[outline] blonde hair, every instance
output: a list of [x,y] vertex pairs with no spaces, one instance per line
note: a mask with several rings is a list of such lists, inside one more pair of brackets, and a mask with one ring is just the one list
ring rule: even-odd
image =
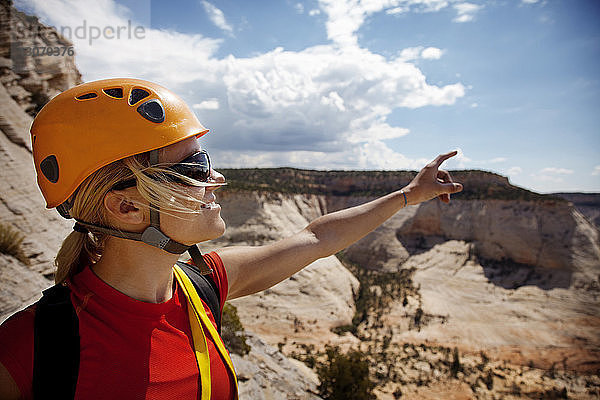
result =
[[[119,160],[101,168],[93,173],[80,185],[71,201],[72,205],[70,213],[73,218],[93,224],[118,229],[109,222],[104,205],[104,196],[110,191],[116,183],[133,178],[137,179],[137,189],[143,199],[148,202],[147,204],[136,202],[136,206],[147,208],[149,203],[161,209],[161,213],[172,215],[176,213],[191,214],[196,213],[203,202],[186,191],[185,186],[172,184],[169,178],[174,176],[192,186],[199,183],[192,179],[165,169],[163,164],[150,167],[147,152]],[[55,276],[55,283],[61,283],[74,275],[86,266],[96,263],[100,258],[109,235],[96,231],[91,228],[89,233],[73,231],[65,238],[55,260],[56,271]]]

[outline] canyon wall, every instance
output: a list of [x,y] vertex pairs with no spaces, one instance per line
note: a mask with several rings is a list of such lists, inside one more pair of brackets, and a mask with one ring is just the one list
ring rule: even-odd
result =
[[[378,379],[377,398],[391,400],[400,388],[407,398],[444,398],[450,392],[466,398],[491,398],[520,390],[540,399],[560,386],[576,399],[600,393],[600,302],[600,247],[597,227],[591,222],[598,214],[592,203],[576,194],[559,196],[541,195],[511,185],[506,177],[483,171],[452,171],[454,178],[466,187],[446,205],[436,199],[406,208],[342,253],[318,261],[267,291],[233,301],[248,333],[252,351],[244,357],[234,355],[242,395],[252,399],[269,398],[314,399],[318,382],[315,372],[297,360],[323,350],[326,344],[363,350],[371,363],[372,375]],[[81,81],[73,57],[30,57],[14,54],[14,47],[42,43],[69,46],[68,42],[28,16],[13,9],[10,1],[1,0],[0,21],[7,28],[0,37],[0,224],[23,234],[22,259],[0,252],[0,320],[38,298],[41,290],[52,284],[54,255],[74,223],[47,209],[35,183],[28,132],[34,114],[52,95]],[[413,171],[313,171],[279,168],[269,169],[222,170],[231,185],[216,192],[228,230],[222,238],[201,245],[203,252],[233,245],[263,245],[293,234],[321,215],[362,203],[405,186],[417,173]],[[463,368],[455,377],[448,377],[448,348],[460,351]],[[387,296],[387,286],[394,279],[403,280],[395,296]],[[375,301],[379,308],[360,309],[363,296]],[[586,206],[583,214],[575,207],[578,203]],[[365,276],[387,278],[369,280]]]

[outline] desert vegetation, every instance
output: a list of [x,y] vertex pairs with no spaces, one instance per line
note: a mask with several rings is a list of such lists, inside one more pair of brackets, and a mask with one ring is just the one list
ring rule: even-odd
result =
[[0,221],[0,252],[7,255],[14,257],[24,264],[28,265],[30,264],[30,260],[25,254],[22,247],[22,243],[25,237],[22,233],[11,225],[7,223]]
[[225,303],[223,310],[222,317],[221,336],[228,350],[233,353],[243,356],[249,353],[251,349],[246,340],[247,340],[244,328],[238,316],[236,307],[229,303]]
[[360,346],[344,349],[329,345],[320,350],[313,345],[299,345],[290,355],[316,371],[320,379],[319,394],[326,399],[358,398],[374,398],[377,392],[386,392],[393,395],[394,399],[419,397],[420,390],[427,390],[438,385],[447,385],[445,390],[452,385],[459,385],[476,399],[561,399],[572,398],[585,399],[600,395],[600,375],[596,374],[584,375],[570,371],[565,366],[553,365],[549,368],[538,368],[532,361],[527,365],[514,365],[504,360],[494,360],[485,352],[427,343],[402,343],[394,339],[398,327],[391,328],[382,322],[394,302],[400,302],[405,309],[408,321],[407,330],[418,330],[430,323],[445,323],[445,317],[425,314],[420,304],[420,288],[413,283],[411,269],[400,269],[396,272],[383,272],[371,270],[349,262],[341,252],[338,257],[360,282],[360,289],[354,294],[356,309],[352,324],[334,328],[334,332],[340,335],[351,334],[360,339]]

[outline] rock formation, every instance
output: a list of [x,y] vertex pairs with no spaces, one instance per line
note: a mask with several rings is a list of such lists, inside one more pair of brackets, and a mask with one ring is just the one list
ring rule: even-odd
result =
[[[344,309],[323,299],[318,281],[339,292],[336,296],[356,296],[356,286],[343,284],[345,278],[329,279],[330,266],[310,267],[267,292],[234,301],[248,330],[259,332],[272,346],[279,345],[284,353],[303,359],[319,356],[319,344],[309,332],[317,329],[322,347],[325,343],[359,348],[372,356],[374,376],[382,376],[377,398],[393,398],[394,392],[417,398],[436,398],[450,390],[462,391],[466,397],[487,398],[503,393],[543,397],[566,394],[583,398],[597,392],[600,381],[596,375],[600,367],[600,306],[599,302],[600,256],[598,231],[571,203],[556,197],[528,193],[491,174],[489,183],[482,172],[454,173],[454,177],[468,188],[463,199],[458,193],[447,206],[436,200],[404,209],[380,227],[344,252],[344,258],[365,268],[392,274],[402,271],[412,271],[412,286],[405,296],[390,299],[383,310],[374,310],[349,333],[338,335],[318,329],[335,325],[326,316]],[[249,178],[250,170],[222,170],[230,179],[230,188],[219,194],[224,216],[229,225],[226,235],[211,245],[256,244],[268,242],[302,228],[315,214],[328,212],[369,201],[374,187],[364,188],[356,178],[351,190],[364,195],[354,196],[338,183],[339,174],[333,174],[329,183],[320,171],[276,170],[253,171],[254,182]],[[464,388],[443,377],[449,374],[449,353],[457,347],[465,368],[460,374]],[[299,196],[288,179],[280,177],[293,175],[300,178],[299,186],[313,194]],[[390,174],[380,182],[405,184],[405,173]],[[278,179],[284,183],[285,194],[263,190]],[[368,290],[381,297],[386,291],[375,284]],[[337,322],[339,327],[347,325],[351,315]],[[406,344],[423,347],[415,351],[406,348]],[[347,175],[380,174],[352,172]],[[316,182],[307,190],[305,182]],[[336,194],[325,193],[336,187]],[[476,193],[483,193],[479,199],[473,198]]]
[[600,194],[596,193],[556,193],[555,195],[565,199],[573,203],[576,208],[597,228],[600,228]]
[[81,75],[75,65],[74,51],[73,44],[57,33],[55,29],[41,24],[37,17],[27,15],[15,9],[10,0],[0,0],[0,25],[2,29],[0,36],[0,81],[13,100],[30,115],[34,115],[53,96],[81,82]]
[[71,45],[49,28],[39,23],[37,18],[25,15],[13,8],[10,1],[2,0],[0,4],[0,21],[2,28],[0,35],[0,125],[0,180],[2,187],[0,194],[0,225],[14,227],[24,235],[23,250],[32,265],[26,266],[9,256],[0,253],[2,288],[0,295],[0,313],[3,317],[39,296],[40,290],[49,286],[50,281],[45,278],[53,275],[53,257],[71,224],[64,220],[54,211],[45,210],[43,198],[34,184],[35,180],[29,136],[29,130],[32,120],[31,114],[40,108],[50,97],[80,81],[80,75],[74,65],[74,58],[70,56],[25,56],[19,49],[29,46]]
[[[455,398],[589,398],[600,395],[600,304],[600,246],[596,226],[597,207],[573,194],[557,196],[540,195],[511,185],[506,177],[482,171],[454,171],[452,175],[466,187],[447,205],[436,200],[406,208],[341,254],[320,260],[266,292],[233,301],[248,333],[252,351],[244,357],[234,355],[242,396],[253,398],[316,399],[318,379],[314,371],[288,355],[306,361],[322,360],[325,344],[361,349],[369,360],[378,398],[447,398],[451,392]],[[0,0],[0,105],[0,229],[17,229],[24,237],[22,248],[26,263],[12,255],[0,253],[0,320],[35,300],[52,282],[54,254],[73,224],[46,207],[35,185],[28,131],[32,116],[52,95],[81,81],[72,56],[28,56],[16,48],[35,46],[70,47],[70,43],[33,18],[13,9],[10,1]],[[362,203],[407,184],[416,172],[307,171],[286,168],[253,170],[223,170],[231,185],[217,192],[228,227],[225,237],[202,245],[204,251],[232,245],[260,245],[288,236],[323,214]]]

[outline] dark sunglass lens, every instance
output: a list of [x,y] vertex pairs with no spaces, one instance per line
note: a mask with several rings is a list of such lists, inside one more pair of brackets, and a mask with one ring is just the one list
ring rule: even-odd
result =
[[172,166],[171,169],[180,174],[201,182],[206,182],[210,176],[210,163],[208,155],[205,151],[201,151],[190,156],[183,160],[179,163]]

